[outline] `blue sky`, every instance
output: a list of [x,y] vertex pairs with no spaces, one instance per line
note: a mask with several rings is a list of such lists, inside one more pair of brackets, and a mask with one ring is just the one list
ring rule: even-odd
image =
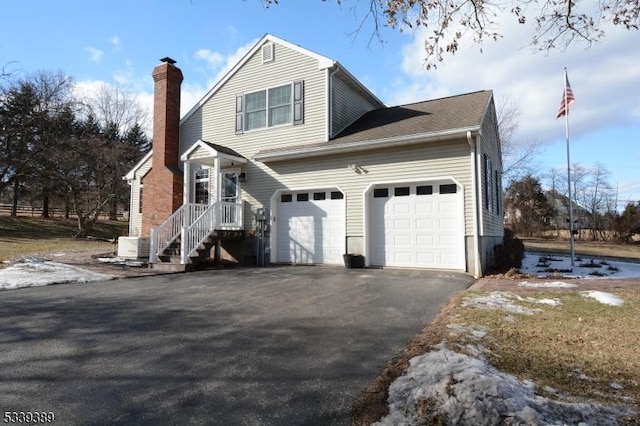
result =
[[266,9],[261,0],[229,0],[222,2],[199,0],[149,0],[97,2],[70,0],[58,2],[29,0],[4,0],[2,9],[4,18],[0,31],[0,64],[17,73],[28,73],[40,70],[61,71],[75,79],[79,87],[92,90],[104,83],[116,85],[136,93],[143,106],[151,107],[152,84],[151,71],[161,57],[169,56],[177,60],[185,78],[183,85],[183,111],[187,111],[230,66],[265,33],[270,33],[340,62],[387,104],[392,105],[485,89],[494,89],[497,102],[508,98],[517,103],[520,115],[516,141],[525,144],[535,140],[542,147],[536,162],[538,176],[555,167],[566,171],[566,154],[564,120],[555,118],[563,90],[563,67],[567,67],[576,98],[570,112],[571,160],[587,168],[600,162],[610,173],[609,182],[618,189],[620,202],[640,200],[640,84],[640,33],[608,28],[605,41],[588,49],[580,45],[547,54],[536,53],[527,45],[532,29],[515,24],[508,15],[501,16],[503,39],[485,44],[482,51],[468,43],[436,70],[426,71],[423,62],[423,31],[382,30],[383,43],[371,38],[372,28],[370,20],[357,32],[365,14],[366,1],[346,0],[339,6],[332,0],[281,0],[279,5]]

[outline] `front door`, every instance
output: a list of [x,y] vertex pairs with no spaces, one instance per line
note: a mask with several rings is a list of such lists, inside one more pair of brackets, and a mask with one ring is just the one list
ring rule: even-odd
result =
[[225,170],[221,171],[221,194],[220,201],[222,202],[221,211],[221,223],[223,227],[236,226],[240,222],[241,208],[236,204],[240,203],[240,184],[239,179],[240,171],[236,169],[237,170]]
[[236,169],[237,170],[225,170],[221,171],[221,191],[222,189],[221,200],[222,202],[237,203],[239,202],[240,194],[240,188],[239,177],[240,171]]

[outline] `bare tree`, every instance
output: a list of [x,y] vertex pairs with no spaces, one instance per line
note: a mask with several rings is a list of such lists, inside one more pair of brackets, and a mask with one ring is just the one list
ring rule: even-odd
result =
[[117,129],[118,133],[124,135],[133,127],[137,125],[145,128],[149,123],[150,118],[147,110],[141,106],[134,94],[120,87],[106,84],[102,84],[97,92],[83,99],[87,113],[93,115],[101,125],[105,128],[111,127]]
[[129,202],[128,187],[122,178],[126,171],[136,163],[149,147],[148,141],[144,138],[134,139],[133,146],[129,136],[133,133],[140,133],[140,129],[145,128],[149,121],[149,114],[140,104],[133,93],[125,90],[121,87],[103,84],[97,92],[83,100],[86,117],[93,117],[96,121],[96,125],[102,129],[102,134],[105,139],[110,140],[115,149],[120,150],[123,143],[138,149],[128,149],[124,150],[130,158],[120,157],[121,162],[112,167],[111,191],[114,195],[108,203],[109,218],[113,221],[117,219],[118,206]]
[[[571,0],[513,0],[505,2],[498,0],[371,0],[363,2],[365,9],[364,20],[373,20],[374,36],[381,38],[380,29],[385,26],[402,31],[407,28],[423,27],[428,30],[428,35],[424,41],[426,68],[432,68],[444,60],[445,55],[457,53],[462,41],[468,38],[480,46],[486,40],[497,40],[501,38],[499,17],[503,10],[510,11],[513,19],[523,25],[532,24],[531,44],[542,52],[558,48],[563,49],[574,43],[582,42],[589,45],[605,37],[604,26],[609,23],[630,30],[638,30],[640,26],[640,0],[601,0],[582,3]],[[277,4],[280,0],[263,0],[266,6]],[[335,0],[340,4],[346,4],[349,0]]]
[[591,168],[586,170],[586,183],[580,195],[582,198],[581,203],[590,214],[589,227],[592,240],[600,239],[604,240],[608,239],[604,232],[604,223],[603,219],[609,207],[609,200],[613,195],[613,189],[609,182],[610,173],[602,163],[597,163]]
[[556,238],[560,236],[560,205],[564,205],[566,208],[566,203],[563,203],[563,197],[559,194],[563,179],[563,172],[557,168],[551,168],[543,177],[547,182],[550,189],[549,192],[549,200],[552,207],[552,213],[554,220],[554,224],[556,232]]
[[540,144],[534,141],[516,141],[516,135],[519,124],[520,111],[517,103],[513,101],[510,97],[503,97],[496,102],[498,125],[503,162],[503,182],[508,183],[518,180],[526,175],[533,173],[533,164],[539,152]]

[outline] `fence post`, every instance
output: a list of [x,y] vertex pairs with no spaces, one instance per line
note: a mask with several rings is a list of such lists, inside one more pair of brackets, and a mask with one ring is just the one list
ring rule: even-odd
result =
[[187,250],[188,245],[187,240],[187,227],[183,226],[181,229],[180,255],[181,262],[179,263],[183,264],[187,264],[188,253]]
[[157,243],[157,227],[152,227],[150,231],[150,244],[149,263],[154,264],[152,263],[157,263],[158,259],[157,250],[158,250]]

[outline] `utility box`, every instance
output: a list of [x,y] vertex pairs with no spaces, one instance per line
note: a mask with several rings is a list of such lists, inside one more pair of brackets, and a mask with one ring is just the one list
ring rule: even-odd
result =
[[119,257],[131,259],[148,258],[150,253],[150,239],[147,237],[118,237],[118,245],[117,256]]

